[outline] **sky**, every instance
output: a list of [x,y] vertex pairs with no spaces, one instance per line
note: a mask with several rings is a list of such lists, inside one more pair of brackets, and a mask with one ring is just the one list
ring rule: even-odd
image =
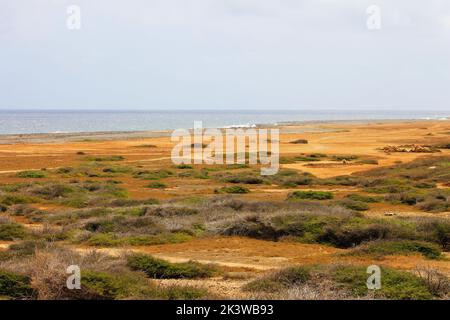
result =
[[[444,0],[126,0],[0,0],[0,109],[213,109],[226,110],[230,109],[399,110],[421,110],[450,111],[450,1]],[[80,7],[81,29],[69,30],[67,8],[72,5]],[[380,29],[368,29],[367,20],[375,17],[366,10],[371,4],[380,9]]]

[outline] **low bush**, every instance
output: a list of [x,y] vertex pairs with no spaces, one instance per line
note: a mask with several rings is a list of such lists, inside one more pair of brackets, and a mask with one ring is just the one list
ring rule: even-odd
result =
[[324,185],[329,185],[336,186],[334,185],[345,186],[356,186],[364,183],[365,179],[361,177],[351,176],[338,176],[333,178],[323,179],[319,180],[318,183]]
[[450,251],[450,221],[442,219],[435,219],[437,220],[426,221],[421,223],[417,226],[417,230],[424,235],[423,236],[424,240],[431,241],[441,246],[444,251]]
[[264,183],[264,180],[261,178],[253,176],[247,175],[231,175],[233,176],[229,176],[223,179],[224,182],[240,184],[260,184]]
[[422,241],[404,240],[396,240],[392,241],[376,241],[365,244],[363,244],[354,250],[353,254],[365,254],[378,256],[393,255],[399,255],[420,254],[427,258],[432,259],[436,259],[441,257],[441,250],[437,244],[430,243]]
[[149,216],[153,216],[151,215],[162,217],[186,216],[189,216],[199,214],[199,210],[193,208],[182,206],[158,206],[160,207],[155,207],[147,208],[146,212],[145,214]]
[[295,161],[302,162],[317,162],[322,160],[320,158],[304,156],[298,156],[294,158]]
[[74,168],[70,167],[60,167],[62,168],[58,168],[55,172],[58,174],[67,174],[71,173],[75,171]]
[[[224,228],[224,229],[221,233],[228,236],[245,236],[258,239],[270,240],[275,241],[284,236],[296,234],[295,229],[287,227],[288,228],[279,227],[270,221],[265,221],[257,216],[249,216],[230,225]],[[297,235],[301,235],[301,231],[297,231]]]
[[171,300],[178,299],[197,299],[207,296],[206,290],[183,286],[177,286],[161,287],[147,281],[139,275],[128,272],[115,273],[113,274],[104,272],[92,271],[86,271],[82,273],[82,278],[81,282],[82,286],[81,290],[75,290],[75,298],[82,299],[110,300],[117,299],[167,299]]
[[124,243],[117,238],[117,237],[111,234],[103,233],[96,233],[90,237],[88,241],[87,240],[88,245],[94,246],[107,247],[111,247],[118,246]]
[[330,244],[339,248],[350,248],[360,244],[363,242],[372,241],[394,237],[392,227],[385,224],[368,224],[358,225],[356,224],[342,225],[334,224],[336,225],[331,225],[325,228],[316,238],[318,242]]
[[112,167],[107,167],[102,169],[102,172],[105,173],[110,173],[114,174],[123,173],[127,173],[132,172],[133,169],[131,167],[123,166],[110,166]]
[[21,171],[16,174],[17,177],[22,178],[44,178],[48,175],[45,172],[41,171]]
[[[429,290],[425,282],[420,278],[410,273],[393,269],[381,268],[381,274],[382,284],[381,289],[373,292],[376,297],[399,300],[427,300],[437,298]],[[362,267],[348,266],[342,266],[335,269],[332,276],[334,281],[338,284],[349,290],[355,297],[362,297],[367,295],[369,291],[366,283],[368,276],[366,268]]]
[[16,299],[22,299],[31,298],[33,295],[33,290],[31,286],[31,281],[29,277],[9,272],[0,270],[0,296],[4,296]]
[[193,169],[193,166],[192,165],[184,164],[179,164],[181,165],[177,165],[176,168],[179,169]]
[[6,206],[9,206],[17,204],[22,204],[31,203],[36,201],[36,199],[31,197],[19,195],[6,195],[1,197],[0,198],[0,203],[1,203]]
[[8,250],[0,251],[0,261],[4,261],[9,260],[16,258],[23,258],[29,256],[34,255],[36,249],[42,248],[47,244],[43,241],[34,241],[28,240],[23,242],[14,243],[9,246]]
[[15,223],[2,223],[4,224],[0,224],[0,240],[9,241],[20,239],[22,239],[26,236],[26,232],[24,227],[22,225]]
[[429,212],[443,212],[450,211],[450,202],[436,199],[432,199],[434,200],[426,200],[418,205],[418,209]]
[[355,163],[362,164],[366,164],[377,165],[379,164],[378,160],[372,159],[363,159],[358,161]]
[[325,200],[332,199],[334,195],[330,192],[322,191],[314,191],[308,190],[310,191],[295,191],[289,194],[287,199],[290,200],[306,200],[304,199],[311,200]]
[[355,155],[333,155],[331,158],[336,161],[349,161],[358,159],[359,157]]
[[167,185],[163,183],[157,182],[153,182],[155,183],[151,183],[147,185],[146,184],[146,188],[157,189],[163,189],[167,187]]
[[177,263],[171,263],[164,260],[155,258],[151,256],[143,254],[132,254],[127,259],[127,264],[133,271],[143,271],[148,277],[160,279],[181,278],[205,278],[213,276],[216,272],[216,270],[213,266],[200,264],[195,262]]
[[285,290],[298,285],[306,283],[310,278],[310,273],[308,269],[304,267],[300,266],[301,267],[292,267],[286,268],[262,277],[252,281],[248,283],[244,286],[243,290],[247,291],[258,292],[262,292],[273,293],[279,291]]
[[351,200],[356,201],[368,203],[376,203],[381,201],[381,199],[376,197],[362,195],[360,194],[350,194],[346,196],[346,198]]
[[49,200],[67,197],[68,196],[73,192],[75,191],[73,188],[67,185],[56,183],[49,183],[51,184],[40,185],[36,186],[30,190],[30,193],[39,197]]
[[43,212],[27,204],[18,204],[10,207],[9,212],[12,216],[20,216],[31,217],[37,215],[41,215]]
[[162,169],[160,170],[145,170],[137,171],[132,175],[136,178],[142,179],[145,180],[157,180],[167,178],[174,175],[173,171]]
[[224,187],[215,190],[215,193],[220,193],[237,194],[245,194],[250,192],[250,190],[244,187],[240,186],[231,186],[229,187]]
[[450,143],[441,143],[443,144],[438,144],[436,147],[440,149],[450,149]]
[[365,211],[369,209],[369,205],[365,202],[352,200],[348,199],[345,199],[339,202],[342,206],[343,206],[349,209],[357,211]]

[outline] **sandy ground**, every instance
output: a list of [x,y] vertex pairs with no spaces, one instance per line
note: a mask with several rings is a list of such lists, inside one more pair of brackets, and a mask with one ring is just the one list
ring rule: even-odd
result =
[[[404,122],[332,123],[309,124],[281,127],[280,148],[282,156],[298,155],[302,153],[351,154],[377,159],[380,165],[329,163],[320,164],[300,163],[282,165],[283,168],[302,170],[324,178],[353,173],[400,162],[408,162],[422,156],[449,155],[449,151],[434,154],[404,153],[387,154],[377,149],[389,145],[413,144],[417,142],[435,144],[450,141],[450,121],[406,121]],[[167,132],[152,133],[135,132],[131,133],[105,133],[89,134],[0,136],[0,183],[24,182],[13,173],[23,170],[60,167],[80,164],[83,155],[76,154],[81,151],[89,155],[123,155],[126,160],[120,163],[130,163],[148,168],[161,168],[171,166],[170,153],[173,145]],[[370,258],[342,257],[343,250],[325,246],[286,242],[274,242],[242,238],[219,237],[211,239],[197,239],[184,243],[137,247],[131,249],[117,248],[96,249],[115,256],[129,250],[144,252],[175,262],[194,260],[201,262],[217,264],[235,272],[244,272],[250,269],[253,274],[296,264],[335,263],[348,262],[367,265],[374,263]],[[212,195],[214,187],[208,181],[167,179],[168,188],[163,190],[151,190],[142,186],[149,182],[124,177],[120,178],[133,199],[149,198],[168,199],[184,197]],[[433,266],[450,275],[450,264],[446,261],[429,261],[420,256],[390,256],[374,262],[378,264],[409,270],[422,266]],[[229,291],[239,298],[243,294],[239,289],[247,279],[211,279],[200,283],[220,295]],[[430,216],[434,214],[411,211],[411,207],[377,204],[366,214],[383,218],[387,211],[406,216]],[[252,199],[270,201],[283,200],[291,190],[264,186],[247,195]],[[340,196],[354,191],[353,187],[331,188]],[[37,230],[43,226],[18,220],[30,229]],[[295,139],[307,139],[309,144],[291,144]],[[185,280],[163,280],[160,285],[168,285]],[[55,206],[43,204],[40,208],[46,210],[59,210]],[[7,249],[11,242],[0,242],[0,250]],[[92,248],[76,248],[82,253]],[[450,217],[450,213],[441,213],[445,217]],[[189,284],[196,284],[194,280],[190,280]],[[149,143],[157,147],[148,147]]]
[[[390,165],[398,161],[407,162],[424,155],[419,153],[400,153],[386,154],[376,149],[388,145],[396,145],[417,143],[420,139],[421,143],[448,142],[450,126],[449,121],[414,121],[416,122],[386,123],[357,123],[317,124],[317,132],[295,133],[306,131],[302,125],[286,128],[281,127],[280,148],[282,155],[295,155],[301,153],[324,153],[341,155],[348,154],[370,156],[379,160],[380,165]],[[91,134],[89,139],[82,140],[83,135],[70,135],[75,141],[58,138],[58,134],[46,135],[40,135],[42,142],[38,143],[24,135],[20,138],[9,138],[7,143],[0,136],[0,163],[0,173],[9,173],[27,169],[52,168],[71,165],[77,162],[82,156],[75,154],[80,151],[93,155],[108,155],[119,154],[125,156],[128,161],[138,163],[155,162],[170,163],[170,152],[174,144],[167,135],[152,137],[135,137],[138,133],[118,133],[113,136],[116,140],[104,140],[103,134]],[[370,169],[377,165],[349,165],[333,164],[328,166],[310,167],[308,162],[284,165],[285,168],[295,168],[310,172],[320,177],[335,176]],[[308,140],[309,144],[291,144],[290,142],[300,138]],[[145,144],[153,144],[157,148],[146,148]]]

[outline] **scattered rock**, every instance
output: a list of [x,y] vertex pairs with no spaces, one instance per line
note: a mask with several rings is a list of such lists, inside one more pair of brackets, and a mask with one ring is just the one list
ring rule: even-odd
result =
[[400,152],[421,153],[431,153],[440,152],[440,150],[435,147],[428,145],[418,145],[414,144],[412,145],[391,146],[386,146],[379,149],[387,153]]

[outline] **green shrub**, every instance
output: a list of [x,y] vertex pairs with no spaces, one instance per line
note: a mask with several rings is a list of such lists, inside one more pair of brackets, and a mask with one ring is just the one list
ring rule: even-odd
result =
[[[426,299],[424,300],[434,299],[435,297],[429,290],[425,282],[420,278],[407,272],[384,268],[381,268],[381,289],[373,292],[378,297],[384,297],[388,299],[403,300],[417,300]],[[367,295],[369,290],[368,289],[366,283],[368,276],[366,268],[362,267],[347,266],[343,266],[337,268],[334,272],[332,277],[338,284],[349,290],[353,295],[361,297]]]
[[238,194],[245,194],[250,192],[250,190],[244,187],[240,186],[232,186],[228,187],[225,187],[218,189],[215,190],[216,193],[221,193]]
[[426,257],[430,259],[436,259],[441,257],[441,251],[438,245],[422,241],[404,240],[398,240],[396,241],[377,241],[361,245],[360,247],[356,248],[353,254],[365,254],[381,256],[390,255],[417,254],[421,254]]
[[444,251],[448,251],[450,248],[450,221],[442,219],[443,220],[437,220],[424,222],[417,227],[418,231],[424,234],[423,238],[428,241],[432,241],[440,245]]
[[17,177],[22,178],[44,178],[47,176],[45,172],[41,171],[21,171],[16,174]]
[[31,193],[35,195],[43,198],[49,200],[60,198],[63,198],[69,196],[74,190],[73,188],[67,185],[55,183],[56,184],[52,183],[44,185],[40,186],[37,186],[31,190]]
[[175,300],[192,300],[205,298],[209,293],[205,290],[200,288],[187,286],[180,286],[174,285],[163,288],[159,289],[160,290],[159,294],[162,299]]
[[301,267],[291,267],[284,269],[278,271],[268,275],[252,281],[245,285],[243,289],[246,291],[259,292],[266,292],[271,293],[284,290],[306,282],[310,279],[310,273],[308,269],[304,267],[300,266]]
[[121,244],[121,241],[111,234],[102,233],[98,233],[91,236],[87,242],[89,245],[94,246],[99,246],[110,247],[117,246]]
[[160,170],[152,170],[154,171],[148,170],[144,170],[135,172],[133,175],[136,178],[147,180],[157,180],[167,178],[171,176],[173,176],[173,172],[169,170],[162,169]]
[[338,161],[345,161],[343,160],[349,161],[358,159],[359,157],[355,155],[333,155],[332,158],[333,160]]
[[129,293],[127,291],[129,284],[123,282],[121,278],[112,276],[112,275],[100,272],[84,271],[81,278],[83,290],[87,291],[89,295],[93,298],[100,299],[115,299],[121,297],[119,296],[126,297]]
[[302,162],[314,162],[321,161],[321,158],[317,157],[307,156],[297,156],[293,158],[295,159],[293,160],[297,161]]
[[412,185],[416,188],[425,189],[431,189],[436,187],[436,184],[435,183],[419,182]]
[[211,266],[200,264],[195,262],[177,263],[172,263],[143,254],[132,254],[127,259],[127,264],[132,270],[136,271],[136,270],[145,272],[148,277],[160,279],[181,278],[204,278],[211,277],[217,270]]
[[167,187],[168,186],[163,183],[158,182],[152,183],[151,183],[147,185],[146,184],[146,188],[159,189],[163,189]]
[[131,167],[123,166],[114,166],[110,167],[107,167],[102,170],[103,173],[114,173],[112,174],[121,173],[127,173],[132,172],[132,168]]
[[362,164],[368,164],[377,165],[379,164],[378,160],[372,159],[363,159],[358,161],[355,163]]
[[147,281],[147,280],[139,275],[126,272],[112,274],[103,272],[86,271],[82,273],[81,282],[82,286],[81,290],[75,290],[75,298],[82,299],[93,299],[97,300],[114,299],[167,299],[171,300],[178,299],[197,299],[207,296],[206,290],[183,286],[177,286],[161,287]]
[[362,202],[371,203],[375,203],[380,202],[380,199],[376,197],[362,195],[360,194],[350,194],[345,197],[351,200]]
[[257,216],[250,216],[241,221],[237,221],[233,224],[225,228],[222,232],[223,235],[232,236],[245,236],[258,239],[270,240],[275,241],[284,236],[291,235],[296,233],[294,227],[288,226],[284,228],[275,226],[271,221],[267,222]]
[[389,226],[381,224],[367,224],[365,225],[331,225],[327,227],[317,236],[316,241],[323,243],[327,243],[340,248],[348,248],[353,247],[367,241],[371,241],[385,239],[390,236],[391,229]]
[[179,164],[181,165],[177,165],[176,168],[181,169],[192,169],[193,167],[192,165],[184,164]]
[[364,178],[360,177],[352,176],[338,176],[333,178],[323,179],[319,180],[318,183],[324,185],[329,185],[336,186],[334,185],[347,186],[356,186],[361,184],[364,182]]
[[62,168],[58,168],[55,172],[59,174],[68,174],[74,172],[74,168],[70,167],[60,167]]
[[418,205],[418,209],[429,212],[445,212],[450,210],[450,202],[448,201],[434,199],[430,200],[426,200]]
[[305,199],[314,200],[323,200],[332,199],[334,195],[330,192],[322,191],[314,191],[308,190],[310,191],[295,191],[289,194],[287,199],[290,200],[301,200]]
[[31,203],[36,201],[37,200],[30,197],[29,197],[18,195],[7,195],[0,198],[0,202],[5,205],[10,206],[14,204],[20,204]]
[[345,199],[339,202],[342,206],[343,206],[349,209],[357,211],[365,211],[369,209],[369,207],[367,203],[366,202],[350,200],[351,199]]
[[26,232],[24,227],[22,225],[15,223],[7,223],[5,224],[0,224],[0,240],[10,241],[18,239],[22,239],[26,236]]
[[20,299],[21,298],[30,298],[33,294],[33,290],[30,284],[30,278],[25,276],[0,270],[0,295],[3,296]]
[[298,177],[288,178],[283,181],[282,184],[285,187],[294,187],[304,185],[310,185],[313,181],[313,179],[311,177],[307,176],[300,176]]
[[437,145],[437,148],[442,149],[450,149],[450,143],[444,143]]
[[148,208],[146,214],[147,215],[153,215],[161,217],[185,216],[189,216],[199,214],[199,210],[193,208],[182,206],[160,206],[158,207]]
[[226,166],[224,167],[228,170],[245,169],[251,167],[247,164],[229,164],[225,165]]
[[36,248],[42,248],[46,245],[44,241],[21,241],[23,242],[14,243],[9,246],[8,250],[0,251],[0,261],[4,261],[9,260],[16,258],[21,258],[33,255]]
[[248,175],[232,175],[234,176],[230,176],[223,179],[224,182],[232,183],[236,183],[236,184],[240,183],[245,184],[261,184],[265,181],[261,178]]

